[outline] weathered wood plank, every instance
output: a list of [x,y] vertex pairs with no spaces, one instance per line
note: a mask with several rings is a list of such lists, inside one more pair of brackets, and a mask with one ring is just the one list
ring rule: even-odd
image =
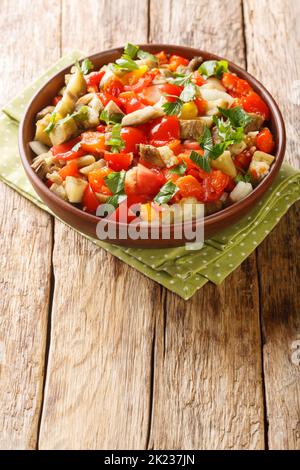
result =
[[[267,409],[269,448],[274,449],[300,449],[300,406],[299,402],[300,384],[300,373],[296,341],[300,336],[300,299],[298,290],[300,267],[299,251],[300,247],[299,236],[300,216],[298,203],[297,207],[292,208],[271,235],[258,249],[258,266],[260,277],[261,310],[264,333],[264,367]],[[299,115],[300,93],[300,69],[299,58],[300,36],[299,24],[300,18],[300,3],[287,0],[274,0],[271,9],[268,1],[245,0],[245,15],[248,69],[263,81],[277,100],[283,112],[287,128],[287,160],[296,167],[300,167],[299,141],[300,133]],[[268,13],[262,15],[262,10]]]
[[[46,340],[51,268],[52,234],[52,224],[51,217],[1,183],[0,187],[1,235],[1,268],[0,283],[1,287],[0,308],[0,449],[31,449],[36,447],[38,426],[42,395],[44,362]],[[37,74],[59,57],[59,23],[60,1],[54,0],[51,4],[51,9],[46,1],[37,2],[32,10],[32,2],[25,0],[16,4],[6,0],[1,1],[0,29],[1,57],[0,103],[2,105],[16,94]],[[39,44],[39,47],[29,47],[30,44]]]
[[[155,315],[161,308],[160,287],[80,236],[57,221],[55,227],[55,247],[53,255],[55,280],[50,353],[40,438],[40,448],[86,449],[107,448],[146,448],[149,426],[152,355]],[[145,42],[147,38],[147,2],[136,0],[118,2],[107,7],[107,2],[86,1],[83,9],[81,1],[72,0],[63,2],[63,50],[75,45],[90,52],[122,44],[128,40]]]
[[[155,353],[155,368],[152,422],[149,446],[154,448],[179,449],[215,448],[224,449],[240,448],[251,449],[264,447],[263,402],[261,380],[261,353],[259,319],[258,285],[255,256],[253,255],[225,282],[219,287],[207,285],[188,303],[166,291],[164,316],[159,316],[157,322]],[[202,48],[226,56],[243,65],[244,55],[241,4],[237,1],[183,1],[179,2],[151,0],[150,37],[153,42],[174,42]]]

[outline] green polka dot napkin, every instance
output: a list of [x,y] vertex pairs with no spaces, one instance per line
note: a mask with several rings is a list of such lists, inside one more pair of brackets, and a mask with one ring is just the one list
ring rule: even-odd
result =
[[[105,249],[122,260],[183,298],[188,299],[208,281],[219,284],[248,257],[270,232],[293,203],[300,199],[300,173],[288,165],[284,164],[275,182],[257,206],[240,221],[206,241],[203,248],[197,251],[187,251],[185,247],[165,249],[149,249],[123,248],[108,244],[88,237],[92,242]],[[0,116],[0,179],[37,205],[46,211],[51,212],[35,193],[25,174],[19,156],[17,139],[18,135],[18,125],[27,103],[35,91],[57,71],[73,63],[75,59],[84,56],[79,52],[74,52],[70,55],[63,57],[30,86],[4,107]]]

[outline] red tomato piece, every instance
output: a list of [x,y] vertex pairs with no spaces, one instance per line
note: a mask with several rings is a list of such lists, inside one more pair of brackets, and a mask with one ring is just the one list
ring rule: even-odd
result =
[[181,141],[176,139],[174,139],[168,143],[168,146],[173,152],[176,156],[181,153],[182,149]]
[[116,98],[118,98],[119,94],[124,91],[124,86],[120,80],[116,79],[110,79],[104,86],[104,90],[107,94],[108,93]]
[[230,178],[228,175],[226,175],[219,170],[212,170],[208,177],[204,179],[203,183],[204,191],[204,202],[210,202],[215,201],[219,199],[227,186],[229,184]]
[[231,91],[236,92],[236,91],[238,84],[238,80],[239,80],[237,76],[227,72],[224,72],[221,81],[223,85],[227,90]]
[[256,138],[256,147],[261,151],[268,153],[272,153],[273,149],[274,151],[275,143],[272,134],[268,128],[263,128],[259,133]]
[[196,105],[198,110],[198,113],[201,117],[201,115],[205,115],[207,110],[207,106],[208,104],[206,100],[198,98],[195,98],[194,101]]
[[169,62],[169,69],[172,71],[176,71],[176,70],[180,65],[187,66],[189,62],[189,60],[184,58],[184,57],[177,55],[171,55]]
[[252,155],[250,151],[249,150],[245,150],[239,154],[235,156],[234,161],[235,166],[239,169],[244,170],[244,171],[248,169],[250,163],[252,158]]
[[77,177],[80,176],[78,169],[77,161],[76,160],[72,160],[66,165],[58,172],[62,179],[65,180],[66,177],[69,176]]
[[62,96],[60,95],[58,95],[54,97],[52,103],[53,107],[54,105],[55,107],[62,98]]
[[144,76],[139,79],[136,84],[132,85],[126,85],[124,86],[124,90],[129,91],[133,91],[137,93],[141,92],[142,90],[150,85],[155,77],[158,73],[158,69],[153,71],[147,72]]
[[201,86],[206,83],[206,81],[198,71],[195,71],[193,74],[192,80],[196,85]]
[[183,89],[183,87],[172,84],[167,83],[160,86],[160,89],[163,94],[170,95],[175,95],[175,97],[167,96],[166,98],[168,102],[174,102],[176,101],[176,97],[179,97]]
[[131,152],[136,153],[138,152],[137,148],[137,144],[142,143],[140,144],[145,144],[147,143],[147,139],[146,135],[142,130],[132,127],[123,127],[121,131],[121,137],[125,143],[125,147],[123,150],[124,153],[129,153]]
[[109,167],[110,168],[115,171],[128,170],[132,162],[133,158],[132,154],[130,153],[105,153],[104,158],[108,163]]
[[89,183],[86,188],[84,192],[82,201],[82,205],[85,210],[90,213],[95,213],[99,205],[99,202],[92,188]]
[[154,55],[158,58],[159,64],[159,65],[166,64],[168,63],[168,59],[166,53],[163,51],[160,52]]
[[105,133],[106,129],[106,125],[102,124],[101,124],[96,127],[96,131],[101,133]]
[[104,76],[105,72],[106,71],[99,71],[97,72],[92,72],[88,75],[85,77],[87,84],[87,86],[91,86],[96,87],[98,88],[102,78]]
[[105,106],[110,102],[108,101],[114,101],[118,106],[122,108],[122,105],[119,99],[107,92],[99,92],[101,93],[97,93],[97,95],[100,99],[104,107]]
[[189,140],[185,140],[182,145],[183,145],[184,149],[194,150],[199,151],[197,150],[201,150],[201,148],[198,142],[197,141]]
[[86,152],[98,155],[102,155],[102,154],[105,149],[105,135],[95,131],[88,131],[81,134],[81,143],[80,148]]
[[119,95],[119,99],[122,105],[122,109],[124,110],[126,114],[128,114],[144,107],[145,107],[143,103],[139,100],[136,94],[132,91],[126,91],[128,92],[123,92]]
[[153,126],[149,133],[150,144],[156,146],[161,146],[166,144],[170,141],[175,139],[180,141],[180,132],[179,121],[176,116],[165,116],[165,117],[157,119],[153,121]]
[[80,148],[79,149],[74,151],[72,149],[76,144],[80,142],[81,138],[75,138],[65,143],[61,144],[51,147],[51,151],[52,155],[58,159],[67,160],[71,160],[80,156],[84,155],[84,151]]
[[98,169],[91,171],[88,175],[88,179],[92,190],[97,193],[100,193],[108,195],[112,195],[111,191],[109,189],[106,185],[104,179],[108,174],[112,172],[112,170],[106,167]]
[[166,181],[163,173],[158,170],[154,169],[149,169],[143,165],[139,164],[130,170],[126,173],[125,184],[125,191],[127,195],[142,195],[150,198],[155,196]]
[[192,175],[188,175],[180,178],[175,183],[179,189],[180,193],[182,197],[194,197],[198,199],[199,201],[203,201],[204,193],[203,187],[201,183],[193,176]]
[[259,114],[263,116],[266,121],[270,118],[270,111],[267,105],[263,100],[256,92],[252,91],[247,95],[240,98],[241,105],[246,112],[251,113],[255,113]]

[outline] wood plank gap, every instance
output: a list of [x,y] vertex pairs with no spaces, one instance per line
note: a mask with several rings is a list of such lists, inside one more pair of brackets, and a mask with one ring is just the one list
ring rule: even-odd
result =
[[148,420],[148,424],[146,442],[146,450],[153,450],[152,445],[149,449],[152,427],[154,405],[153,407],[154,395],[154,387],[155,373],[156,351],[156,323],[155,321],[152,340],[151,349],[150,366],[149,364],[150,369],[150,373],[149,394],[149,403]]
[[63,30],[62,26],[63,22],[63,11],[62,4],[63,0],[60,0],[60,9],[59,16],[60,14],[59,21],[59,46],[60,56],[62,56],[62,46],[63,42],[62,38]]
[[[263,351],[265,339],[263,323],[262,308],[261,309],[262,301],[262,296],[261,279],[259,271],[258,260],[258,254],[256,249],[255,254],[255,263],[257,275],[258,289],[258,304],[259,310],[258,310],[260,330],[260,348],[261,376],[262,398],[263,413],[264,423],[264,440],[265,450],[269,450],[268,435],[268,427],[269,427],[267,415],[266,390],[265,382],[264,363],[264,353]],[[245,67],[248,71],[248,49],[246,33],[246,26],[245,13],[244,0],[241,0],[241,8],[242,26],[244,53]]]
[[52,216],[51,227],[51,238],[52,242],[51,253],[50,276],[50,287],[48,309],[48,319],[46,336],[46,340],[44,360],[44,371],[43,378],[42,395],[39,415],[38,420],[37,431],[36,450],[39,450],[39,445],[41,424],[44,407],[45,389],[47,378],[49,355],[51,340],[52,314],[53,301],[55,286],[55,279],[53,261],[53,257],[55,238],[54,239],[55,229],[55,220]]
[[269,450],[269,435],[268,437],[269,429],[269,425],[267,408],[266,389],[265,377],[264,358],[265,331],[263,318],[262,307],[261,309],[263,299],[262,296],[262,282],[259,270],[258,254],[256,250],[255,254],[256,266],[258,281],[258,291],[259,313],[260,335],[261,362],[261,373],[262,395],[263,406],[264,428],[264,436],[265,450]]
[[147,43],[151,42],[150,41],[150,37],[151,21],[151,0],[147,0]]
[[245,16],[244,5],[244,0],[241,0],[241,9],[242,27],[243,41],[244,55],[245,65],[246,71],[248,68],[248,60],[247,53],[248,47],[247,49],[246,30]]

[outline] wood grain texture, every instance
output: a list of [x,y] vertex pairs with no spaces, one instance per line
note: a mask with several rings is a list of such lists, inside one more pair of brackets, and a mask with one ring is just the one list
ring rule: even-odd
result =
[[[235,448],[250,449],[264,448],[263,401],[261,379],[261,372],[258,284],[255,255],[252,255],[235,273],[219,287],[207,285],[196,294],[192,300],[185,302],[169,292],[165,292],[165,308],[164,317],[158,317],[156,330],[155,365],[152,423],[149,447],[169,449],[231,449]],[[241,4],[237,1],[214,2],[168,1],[151,0],[150,35],[151,41],[172,42],[203,48],[228,57],[244,65],[244,53]]]
[[[39,417],[42,397],[43,377],[51,270],[52,226],[51,217],[0,182],[1,240],[0,252],[1,264],[0,284],[1,288],[0,305],[0,449],[31,449],[36,447]],[[48,65],[59,57],[59,40],[55,41],[55,35],[59,35],[59,1],[54,0],[49,10],[46,1],[35,2],[36,21],[32,22],[32,2],[25,0],[15,4],[7,0],[1,0],[0,31],[1,52],[0,59],[1,72],[0,89],[0,104],[2,105],[17,93]],[[43,47],[30,47],[31,44],[41,44]]]
[[[300,354],[300,342],[296,342],[300,337],[300,299],[298,290],[300,275],[300,259],[298,255],[300,248],[300,208],[298,203],[289,212],[272,233],[258,249],[258,270],[260,274],[260,289],[262,322],[264,333],[264,345],[263,349],[268,427],[268,444],[271,449],[300,449],[300,362],[298,358]],[[248,69],[264,82],[277,100],[284,114],[287,130],[287,150],[286,159],[296,167],[300,167],[299,141],[300,135],[299,111],[300,99],[300,5],[299,1],[280,0],[272,1],[272,9],[267,1],[246,0],[244,9],[246,29]],[[268,11],[268,15],[261,15],[260,11]]]
[[[153,341],[154,335],[155,316],[161,310],[160,287],[91,243],[59,222],[55,222],[55,241],[53,257],[55,281],[50,353],[40,438],[40,448],[49,449],[146,448],[149,429]],[[87,1],[83,10],[82,1],[63,2],[62,30],[63,34],[63,51],[70,47],[77,47],[91,52],[122,44],[129,39],[138,42],[147,40],[147,3],[136,0],[119,2],[107,8],[107,2]],[[93,21],[89,21],[92,10]],[[69,28],[70,20],[73,27]]]

